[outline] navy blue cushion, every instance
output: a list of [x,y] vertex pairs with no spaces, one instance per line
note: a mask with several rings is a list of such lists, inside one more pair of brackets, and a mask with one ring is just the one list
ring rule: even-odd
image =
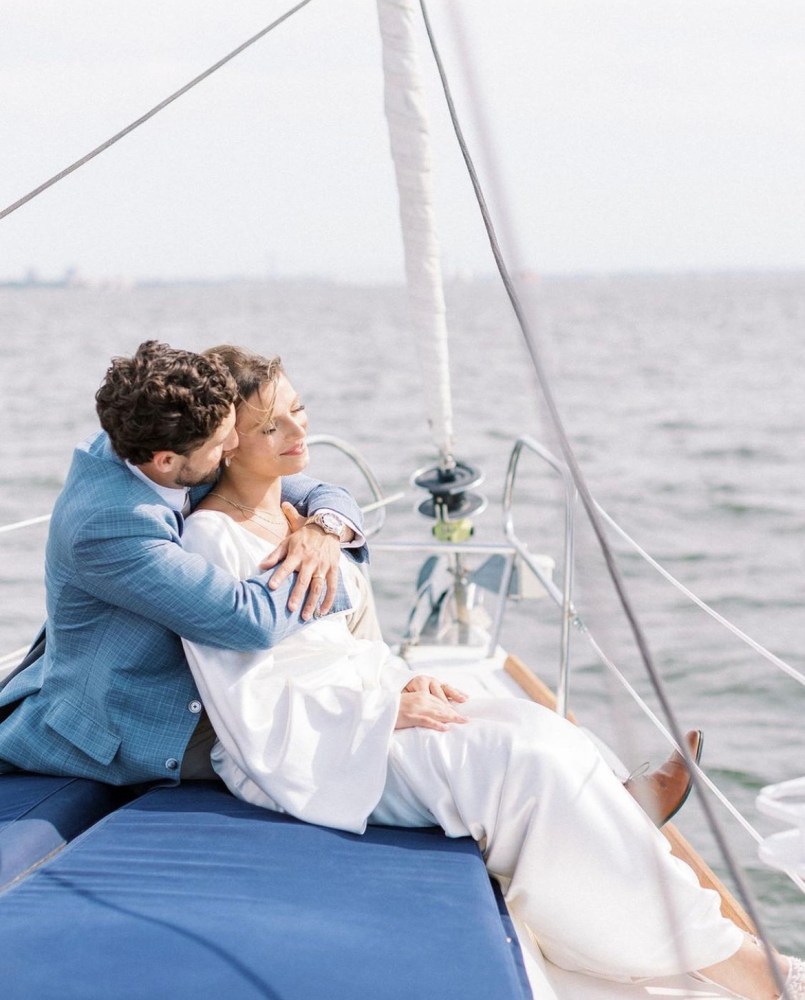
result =
[[310,1000],[449,998],[472,1000],[529,997],[514,941],[508,940],[482,860],[472,839],[450,840],[439,831],[372,828],[362,837],[306,824],[242,803],[215,783],[193,782],[174,788],[156,788],[106,818],[64,850],[48,864],[0,897],[0,980],[5,1000],[51,997],[69,1000],[156,998],[196,1000],[200,998]]
[[121,791],[91,780],[63,777],[53,777],[20,773],[0,774],[0,889],[23,876],[119,804]]

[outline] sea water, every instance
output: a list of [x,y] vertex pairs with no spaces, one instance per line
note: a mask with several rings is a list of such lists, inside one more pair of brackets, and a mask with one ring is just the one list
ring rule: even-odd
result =
[[[802,610],[805,599],[803,476],[805,461],[805,273],[545,278],[520,287],[566,429],[594,497],[627,531],[685,585],[800,671],[805,671]],[[0,525],[49,512],[63,480],[74,444],[97,427],[92,398],[112,355],[129,353],[149,337],[196,350],[229,341],[283,358],[287,372],[307,404],[311,431],[338,435],[362,450],[386,492],[405,491],[405,498],[390,508],[381,538],[428,540],[431,525],[414,512],[422,497],[408,484],[412,472],[435,461],[423,401],[420,353],[408,325],[405,292],[395,287],[353,287],[312,280],[165,285],[127,288],[0,288],[0,395],[4,424],[3,460],[0,469]],[[803,690],[684,599],[613,536],[612,543],[657,666],[682,726],[705,730],[704,768],[765,835],[777,827],[755,813],[754,800],[760,786],[805,774]],[[456,456],[483,469],[489,506],[474,522],[478,541],[500,541],[502,484],[512,444],[519,435],[531,435],[556,452],[559,447],[511,311],[497,283],[456,281],[447,288]],[[572,636],[571,706],[581,721],[605,737],[629,768],[665,757],[668,747],[599,662],[583,633]],[[655,711],[658,705],[610,584],[594,537],[580,512],[576,531],[576,605],[584,622]],[[28,643],[43,618],[42,564],[46,526],[0,535],[0,655]],[[805,955],[805,906],[802,895],[783,877],[761,869],[752,839],[715,806],[730,843],[745,869],[777,946]],[[524,455],[518,475],[514,509],[517,529],[532,550],[562,560],[562,482],[535,458]],[[554,684],[559,640],[557,611],[549,600],[520,602],[506,618],[504,644]],[[373,558],[373,577],[384,627],[391,638],[400,637],[412,599],[418,561],[379,553]],[[335,451],[313,448],[312,474],[345,482],[366,502],[369,493]],[[680,828],[724,875],[699,805],[692,801],[677,818]]]

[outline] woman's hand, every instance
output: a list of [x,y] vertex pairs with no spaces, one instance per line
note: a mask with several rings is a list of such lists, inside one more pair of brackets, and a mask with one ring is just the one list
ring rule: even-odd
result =
[[426,692],[445,702],[463,702],[467,700],[467,694],[458,689],[443,683],[437,679],[428,675],[416,675],[406,685],[403,689],[404,692]]
[[307,594],[301,616],[307,622],[314,614],[321,598],[319,613],[323,615],[329,612],[335,599],[341,546],[338,538],[325,532],[315,525],[308,525],[305,518],[288,502],[282,502],[282,509],[290,527],[290,534],[260,565],[262,571],[283,563],[269,580],[268,587],[273,590],[280,586],[289,575],[296,571],[298,576],[289,598],[288,609],[295,612]]
[[403,688],[395,729],[414,727],[429,728],[444,732],[452,723],[465,723],[469,720],[462,716],[452,707],[451,702],[464,702],[467,698],[466,694],[427,675],[417,675]]
[[467,723],[467,719],[459,714],[449,703],[425,691],[415,691],[411,692],[403,690],[401,697],[395,729],[415,727],[431,728],[440,731],[446,731],[451,723]]

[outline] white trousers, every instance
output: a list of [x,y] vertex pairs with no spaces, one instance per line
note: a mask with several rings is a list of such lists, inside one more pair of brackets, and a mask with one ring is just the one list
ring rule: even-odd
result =
[[703,968],[730,957],[742,943],[741,931],[720,915],[718,894],[701,888],[690,867],[671,855],[669,845],[607,766],[590,740],[577,728],[543,707],[522,700],[472,699],[460,707],[470,721],[441,732],[418,727],[394,731],[385,793],[369,822],[392,825],[440,825],[450,837],[470,835],[481,845],[489,872],[500,880],[510,911],[532,931],[547,959],[562,967],[620,981],[663,976]]

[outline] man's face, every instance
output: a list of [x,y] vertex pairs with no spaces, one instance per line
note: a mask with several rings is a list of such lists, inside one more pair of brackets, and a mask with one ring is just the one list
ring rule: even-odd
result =
[[215,482],[224,449],[231,450],[237,447],[238,437],[235,428],[235,409],[233,405],[228,415],[208,440],[185,456],[178,456],[175,468],[174,483],[176,487],[191,487]]

